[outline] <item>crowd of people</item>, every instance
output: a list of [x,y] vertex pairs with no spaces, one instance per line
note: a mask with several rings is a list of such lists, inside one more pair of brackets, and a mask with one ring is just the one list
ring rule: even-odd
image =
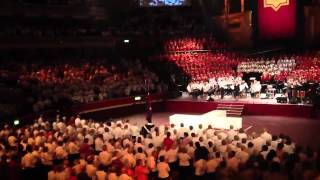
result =
[[[167,91],[167,85],[161,81],[157,75],[149,69],[138,59],[122,59],[115,61],[109,58],[93,58],[89,59],[85,58],[65,59],[54,60],[50,63],[45,63],[34,60],[30,62],[11,61],[9,66],[5,65],[0,68],[1,75],[0,80],[9,87],[0,90],[5,95],[11,96],[11,102],[17,105],[19,101],[23,101],[25,113],[36,112],[40,112],[62,106],[69,107],[73,105],[105,100],[122,97],[127,97],[137,95],[143,95],[148,92],[153,93],[159,93]],[[13,92],[17,92],[16,95],[12,95]],[[17,99],[17,103],[14,99]],[[6,102],[7,100],[1,101]]]
[[272,135],[266,129],[261,133],[255,133],[249,134],[242,129],[236,130],[231,126],[229,130],[216,129],[212,126],[204,127],[200,124],[196,127],[185,127],[181,123],[179,128],[168,124],[155,126],[149,121],[149,130],[145,133],[141,133],[141,127],[131,123],[127,120],[122,120],[103,122],[82,119],[78,116],[68,119],[58,115],[54,121],[49,121],[40,116],[33,124],[22,127],[13,127],[5,124],[0,130],[0,179],[32,179],[67,180],[71,179],[124,180],[136,179],[140,180],[153,179],[273,179],[318,179],[320,174],[320,161],[319,152],[295,144],[290,137],[282,134],[278,135]]
[[297,61],[297,66],[288,76],[292,78],[297,79],[301,82],[304,78],[305,79],[314,83],[319,82],[320,82],[320,53],[318,52],[308,52],[308,53],[296,57]]
[[267,73],[273,76],[273,75],[277,75],[281,73],[282,72],[289,72],[293,71],[296,65],[295,60],[293,59],[284,58],[284,59],[281,58],[276,61],[275,59],[267,60],[262,60],[264,59],[258,60],[252,60],[248,59],[247,61],[242,61],[238,66],[238,67],[237,71],[240,72],[251,73],[249,72],[263,73]]
[[126,62],[128,66],[125,70],[116,65],[108,65],[108,60],[101,60],[100,63],[97,59],[96,61],[87,62],[80,65],[64,63],[56,66],[37,66],[35,65],[30,69],[22,73],[21,74],[18,80],[18,84],[27,91],[32,91],[37,96],[30,97],[29,101],[33,102],[33,108],[34,112],[38,112],[47,108],[53,103],[63,98],[80,103],[86,103],[94,101],[103,100],[117,97],[121,97],[145,94],[148,90],[151,92],[156,92],[161,91],[161,87],[158,87],[159,80],[156,74],[143,67],[140,61]]

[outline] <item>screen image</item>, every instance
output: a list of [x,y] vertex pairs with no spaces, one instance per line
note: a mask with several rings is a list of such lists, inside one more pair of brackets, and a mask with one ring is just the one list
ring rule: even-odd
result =
[[166,6],[186,6],[190,5],[190,0],[140,0],[140,6],[149,7]]

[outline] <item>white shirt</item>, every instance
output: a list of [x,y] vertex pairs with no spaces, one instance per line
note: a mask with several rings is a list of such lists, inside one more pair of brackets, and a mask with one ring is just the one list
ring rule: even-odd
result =
[[267,132],[265,132],[261,134],[260,137],[266,141],[271,141],[272,139],[272,135]]
[[246,163],[249,158],[249,154],[246,152],[241,150],[236,153],[236,157],[241,161],[239,162],[243,164]]
[[214,129],[208,129],[206,132],[208,140],[209,139],[213,137],[214,137]]
[[116,127],[113,132],[115,139],[121,138],[123,135],[123,131],[120,127]]
[[88,134],[84,137],[88,139],[88,143],[89,145],[93,145],[94,142],[92,141],[94,141],[92,135]]
[[75,125],[77,126],[81,124],[81,122],[80,118],[76,118],[75,121]]
[[263,145],[265,145],[266,141],[260,137],[258,137],[252,140],[253,145],[254,143],[254,147],[255,153],[262,151],[261,150]]
[[132,125],[130,128],[131,134],[133,136],[137,136],[135,137],[139,136],[140,132],[139,134],[139,128],[136,126]]
[[228,138],[229,140],[233,140],[235,135],[237,135],[237,132],[234,130],[232,129],[227,132]]
[[104,128],[102,127],[98,127],[97,130],[98,134],[104,134],[105,132]]
[[155,136],[153,139],[153,143],[154,147],[161,147],[163,140],[164,139],[163,136],[159,135],[160,136]]
[[239,133],[238,135],[240,140],[245,139],[247,139],[247,134],[243,133]]
[[108,141],[113,138],[112,134],[109,132],[105,132],[104,134],[103,132],[103,137],[104,141]]
[[272,149],[276,150],[276,149],[278,145],[281,141],[279,140],[275,140],[277,141],[271,141],[271,145]]
[[103,140],[100,138],[96,138],[95,141],[95,150],[98,151],[102,151],[102,148],[104,144]]
[[144,141],[145,147],[148,148],[149,144],[152,143],[153,140],[149,138],[145,138]]

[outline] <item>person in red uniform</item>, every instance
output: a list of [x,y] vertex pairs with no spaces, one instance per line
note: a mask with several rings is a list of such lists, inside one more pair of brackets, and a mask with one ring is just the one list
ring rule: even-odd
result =
[[138,159],[136,163],[135,172],[136,180],[148,180],[148,176],[149,172],[148,168],[143,164],[141,159]]

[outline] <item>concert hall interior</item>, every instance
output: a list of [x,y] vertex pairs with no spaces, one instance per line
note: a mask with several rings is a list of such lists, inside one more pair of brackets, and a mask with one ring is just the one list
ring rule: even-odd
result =
[[165,180],[266,179],[320,179],[320,0],[98,0],[1,0],[0,12],[0,180],[21,180],[25,179],[40,180]]

